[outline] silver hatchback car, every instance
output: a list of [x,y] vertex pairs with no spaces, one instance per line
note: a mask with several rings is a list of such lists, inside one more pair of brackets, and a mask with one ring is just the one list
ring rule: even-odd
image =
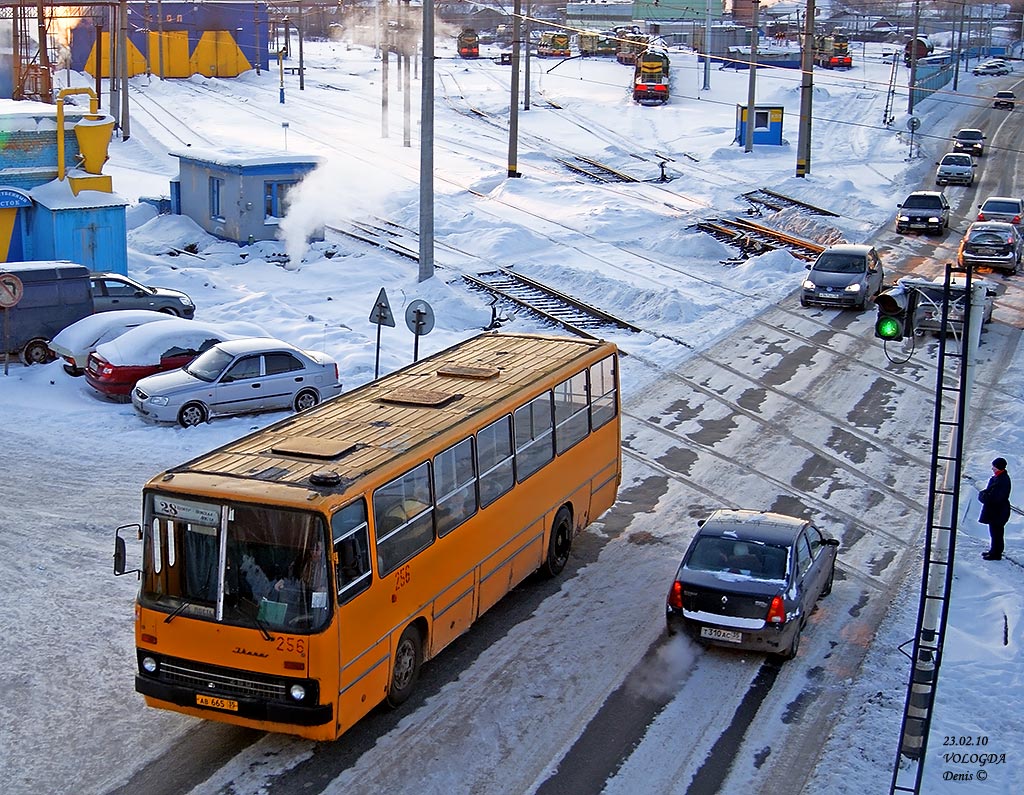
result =
[[836,307],[850,307],[864,309],[869,301],[880,291],[884,280],[884,271],[878,252],[871,245],[840,244],[829,247],[819,254],[814,263],[807,265],[809,272],[802,285],[801,305],[806,307],[812,304]]
[[137,412],[145,418],[158,422],[177,423],[184,427],[196,426],[216,415],[241,414],[290,409],[301,412],[342,391],[337,364],[326,354],[300,349],[279,340],[264,337],[227,340],[214,345],[182,368],[141,378],[132,391],[132,403]]

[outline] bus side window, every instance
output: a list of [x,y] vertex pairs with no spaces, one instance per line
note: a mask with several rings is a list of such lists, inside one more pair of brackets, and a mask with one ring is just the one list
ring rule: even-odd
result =
[[583,371],[558,384],[554,389],[555,430],[557,453],[562,453],[587,436],[589,430],[587,372]]
[[435,522],[438,536],[443,536],[464,522],[476,512],[477,506],[473,449],[473,439],[471,437],[455,444],[435,457],[433,471],[436,500]]
[[505,416],[479,431],[477,435],[477,456],[480,487],[480,505],[485,508],[511,489],[514,483],[514,476],[511,425],[511,416]]
[[369,538],[365,502],[360,499],[336,512],[331,518],[333,543],[336,560],[337,596],[339,603],[346,601],[369,586],[371,579]]
[[398,478],[378,488],[373,495],[373,514],[380,576],[386,575],[431,544],[434,540],[433,507],[428,463],[424,462]]
[[553,458],[553,439],[552,392],[547,392],[515,410],[514,415],[517,478],[520,483],[542,467]]
[[616,360],[613,355],[590,367],[591,428],[596,429],[613,419],[617,415]]

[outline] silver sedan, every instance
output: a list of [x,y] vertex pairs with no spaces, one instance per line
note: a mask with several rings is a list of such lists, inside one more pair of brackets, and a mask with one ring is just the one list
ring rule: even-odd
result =
[[132,392],[132,403],[137,412],[145,418],[158,422],[176,422],[184,427],[196,426],[217,415],[243,414],[286,409],[303,411],[342,391],[337,364],[325,354],[301,349],[273,338],[242,338],[222,342],[213,346],[182,368],[146,377],[138,381]]

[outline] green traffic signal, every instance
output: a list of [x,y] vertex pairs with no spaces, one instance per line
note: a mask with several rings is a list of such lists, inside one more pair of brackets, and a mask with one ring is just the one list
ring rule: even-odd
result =
[[913,317],[916,305],[913,292],[899,286],[877,295],[875,302],[878,313],[874,329],[875,337],[887,341],[904,339],[913,335]]
[[903,338],[901,324],[896,317],[884,316],[877,320],[875,332],[876,336],[884,340],[897,340]]

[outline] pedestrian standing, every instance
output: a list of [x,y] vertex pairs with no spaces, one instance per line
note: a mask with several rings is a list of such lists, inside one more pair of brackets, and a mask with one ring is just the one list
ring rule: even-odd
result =
[[1011,509],[1010,503],[1011,481],[1006,469],[1008,464],[1004,458],[998,457],[992,461],[993,474],[984,489],[979,489],[979,500],[982,504],[982,510],[978,521],[989,526],[990,538],[990,549],[981,555],[986,560],[1001,560],[1004,548],[1004,532],[1005,526],[1010,517]]

